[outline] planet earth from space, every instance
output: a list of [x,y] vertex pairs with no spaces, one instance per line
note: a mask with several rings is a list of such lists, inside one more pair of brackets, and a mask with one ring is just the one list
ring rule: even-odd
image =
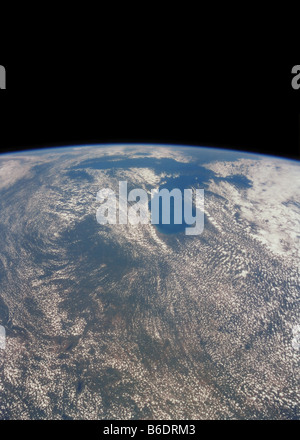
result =
[[[300,165],[298,161],[230,150],[164,145],[113,144],[52,148],[11,153],[0,155],[0,323],[1,327],[0,364],[0,419],[144,419],[148,420],[225,419],[299,419],[300,349],[299,268],[300,246]],[[119,183],[127,181],[128,191],[138,187],[148,194],[154,189],[204,189],[204,227],[201,234],[187,235],[184,224],[142,224],[98,223],[96,215],[101,203],[96,195],[103,188],[109,188],[118,196]]]

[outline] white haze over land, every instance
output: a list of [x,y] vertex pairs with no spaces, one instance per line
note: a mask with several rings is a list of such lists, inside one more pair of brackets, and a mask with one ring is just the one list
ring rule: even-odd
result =
[[[240,191],[228,182],[217,183],[211,180],[209,187],[210,190],[227,198],[232,206],[233,211],[239,212],[242,220],[246,220],[246,231],[266,245],[274,252],[286,256],[290,256],[296,259],[300,259],[300,183],[299,166],[296,162],[279,159],[265,157],[260,160],[242,159],[235,162],[217,162],[205,166],[220,176],[226,177],[238,174],[244,175],[251,181],[252,187]],[[256,232],[251,231],[250,223],[256,226]]]

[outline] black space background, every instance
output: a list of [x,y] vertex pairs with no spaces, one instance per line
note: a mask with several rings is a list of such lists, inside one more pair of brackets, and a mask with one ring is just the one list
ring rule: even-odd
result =
[[243,56],[239,52],[227,54],[196,51],[194,46],[188,48],[155,46],[155,50],[149,45],[140,49],[120,43],[110,50],[98,48],[65,49],[32,53],[25,52],[22,56],[0,56],[0,63],[6,67],[7,77],[7,90],[0,90],[0,147],[3,152],[31,148],[93,143],[122,142],[170,143],[188,145],[213,146],[251,151],[300,159],[299,127],[300,92],[291,88],[291,68],[300,61],[295,56],[273,57],[265,53]]

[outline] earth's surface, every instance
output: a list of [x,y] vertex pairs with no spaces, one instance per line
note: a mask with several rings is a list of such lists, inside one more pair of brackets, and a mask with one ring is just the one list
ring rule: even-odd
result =
[[[279,158],[213,149],[164,146],[113,145],[48,149],[0,156],[0,325],[6,329],[6,348],[0,350],[0,418],[5,419],[285,419],[299,418],[299,341],[300,163]],[[95,196],[101,188],[111,188],[118,194],[118,182],[127,180],[129,188],[205,188],[205,221],[203,234],[196,236],[186,236],[183,229],[151,225],[100,225],[95,218],[99,204]]]

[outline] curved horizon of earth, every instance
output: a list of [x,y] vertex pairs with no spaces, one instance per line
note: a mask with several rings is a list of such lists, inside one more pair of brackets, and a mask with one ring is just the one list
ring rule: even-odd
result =
[[[5,347],[0,345],[0,419],[273,419],[299,419],[300,377],[299,371],[300,329],[299,297],[300,217],[300,165],[298,161],[230,150],[164,145],[115,144],[56,148],[0,154],[0,328],[5,329]],[[186,236],[184,225],[120,224],[99,225],[95,216],[100,204],[96,197],[100,188],[111,188],[117,195],[119,181],[128,181],[128,190],[141,187],[149,194],[152,188],[204,189],[204,230],[200,235]]]

